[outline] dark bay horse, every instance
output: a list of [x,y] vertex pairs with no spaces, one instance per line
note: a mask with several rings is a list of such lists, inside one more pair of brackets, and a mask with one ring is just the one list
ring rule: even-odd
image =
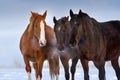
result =
[[66,80],[69,80],[70,75],[69,72],[69,63],[68,63],[71,58],[72,60],[72,64],[71,68],[72,80],[74,80],[74,76],[76,68],[76,65],[78,61],[78,56],[76,55],[78,55],[76,50],[74,50],[68,46],[68,44],[70,37],[71,29],[69,28],[70,24],[69,25],[68,17],[62,17],[62,18],[58,20],[54,17],[53,19],[54,23],[54,30],[56,35],[57,43],[58,50],[60,51],[60,58],[64,68],[65,74],[65,76]]
[[[63,51],[60,56],[61,56],[61,61],[62,61],[65,71],[66,80],[69,80],[69,70],[68,72],[69,68],[68,61],[70,59],[72,59],[72,64],[71,68],[72,80],[74,80],[74,76],[76,68],[76,65],[78,61],[79,58],[83,67],[84,75],[84,80],[88,80],[86,79],[90,76],[86,73],[88,73],[88,60],[84,59],[82,55],[81,57],[81,53],[78,48],[70,48],[69,44],[72,31],[72,29],[70,25],[70,23],[68,19],[68,17],[64,17],[58,20],[54,17],[53,20],[55,24],[54,27],[55,35],[56,33],[57,43],[58,48],[61,52],[63,49],[64,53]],[[62,57],[65,57],[64,60]],[[64,65],[68,64],[67,65],[67,66]]]
[[[70,10],[70,14],[71,18],[70,22],[72,30],[72,32],[70,42],[71,46],[75,48],[79,48],[79,49],[81,52],[81,56],[83,56],[83,58],[89,61],[92,60],[97,68],[98,68],[99,72],[99,80],[106,80],[105,75],[105,70],[104,65],[105,67],[105,61],[109,61],[110,60],[114,69],[116,73],[117,79],[120,80],[120,68],[119,63],[120,49],[120,21],[115,20],[117,21],[100,22],[96,21],[95,19],[90,17],[88,14],[84,13],[80,10],[78,14],[74,14],[72,10]],[[86,74],[87,75],[88,75],[85,80],[89,80],[89,76],[87,71]],[[88,70],[88,66],[86,66],[86,70]]]
[[49,64],[50,73],[51,79],[54,79],[56,75],[56,80],[58,80],[59,72],[59,55],[56,48],[56,40],[54,31],[51,27],[46,24],[45,19],[47,14],[47,10],[43,15],[37,14],[39,13],[32,12],[31,11],[32,15],[30,19],[30,22],[22,36],[20,42],[20,49],[23,56],[24,61],[26,66],[26,71],[28,74],[28,80],[31,80],[30,74],[31,72],[30,60],[31,61],[33,62],[33,66],[35,70],[36,76],[36,80],[41,80],[42,76],[42,72],[43,64],[45,60],[48,60]]

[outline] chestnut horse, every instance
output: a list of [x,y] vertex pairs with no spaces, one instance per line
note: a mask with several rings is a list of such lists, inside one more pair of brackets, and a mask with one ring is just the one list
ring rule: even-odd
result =
[[[71,46],[74,47],[79,48],[79,49],[81,52],[81,56],[83,56],[83,58],[89,61],[92,60],[97,68],[98,68],[99,72],[99,80],[106,80],[105,75],[105,70],[104,65],[105,67],[105,62],[110,60],[114,69],[116,73],[117,79],[120,80],[120,68],[119,63],[120,49],[120,21],[116,21],[100,22],[96,21],[95,19],[90,17],[89,15],[85,13],[80,10],[78,14],[74,14],[72,10],[70,10],[70,14],[71,18],[70,23],[71,24],[72,32],[70,42]],[[87,73],[84,75],[88,75],[88,66],[86,66]],[[89,76],[86,76],[86,79],[84,80],[89,80]]]
[[49,64],[50,73],[51,79],[54,79],[56,76],[56,80],[58,80],[59,72],[59,55],[56,48],[56,40],[54,31],[51,27],[46,24],[45,19],[47,14],[47,10],[43,15],[37,14],[39,13],[32,12],[31,11],[32,15],[30,19],[30,22],[27,28],[23,34],[20,41],[20,49],[23,56],[24,61],[26,66],[26,71],[28,74],[28,80],[31,80],[30,74],[31,72],[30,60],[31,61],[33,62],[34,70],[35,68],[36,78],[37,80],[41,80],[42,76],[42,72],[43,64],[45,60],[48,60]]

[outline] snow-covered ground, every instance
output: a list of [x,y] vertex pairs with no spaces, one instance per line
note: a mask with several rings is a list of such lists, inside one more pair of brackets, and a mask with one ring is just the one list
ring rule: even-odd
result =
[[[27,80],[27,75],[25,70],[23,69],[25,68],[11,68],[5,69],[7,68],[1,68],[0,71],[0,80]],[[110,67],[106,67],[106,80],[117,80],[116,75],[115,77],[115,73],[112,67],[108,66]],[[99,80],[98,77],[98,70],[93,66],[94,67],[90,67],[90,73],[89,71],[90,76],[90,80]],[[83,77],[84,76],[83,71],[81,67],[77,67],[76,73],[75,76],[75,80],[84,80]],[[50,80],[49,71],[49,69],[47,68],[43,68],[43,79],[41,80]],[[60,68],[60,73],[59,80],[65,80],[64,75],[64,73],[63,68]],[[33,69],[32,71],[32,80],[36,80],[35,78],[35,74]]]

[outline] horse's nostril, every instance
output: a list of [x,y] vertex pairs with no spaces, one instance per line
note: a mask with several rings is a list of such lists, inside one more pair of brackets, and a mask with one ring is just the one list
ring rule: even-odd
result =
[[64,47],[58,47],[59,50],[62,51],[64,50]]
[[46,40],[42,41],[39,41],[40,46],[42,46],[42,47],[46,45],[47,41],[46,43]]

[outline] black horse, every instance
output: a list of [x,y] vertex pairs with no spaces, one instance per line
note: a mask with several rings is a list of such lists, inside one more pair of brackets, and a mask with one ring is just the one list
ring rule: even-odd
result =
[[[110,60],[114,69],[116,73],[117,79],[120,80],[120,68],[118,60],[119,60],[120,52],[120,21],[115,20],[117,21],[100,22],[96,21],[95,19],[90,17],[88,14],[84,13],[80,10],[78,14],[74,14],[72,10],[70,10],[70,15],[71,17],[70,22],[72,30],[72,32],[71,36],[70,43],[72,47],[78,47],[81,52],[81,56],[83,56],[83,58],[89,61],[92,60],[97,68],[98,68],[99,72],[99,80],[106,80],[105,75],[105,70],[104,65],[105,67],[105,61],[109,61]],[[86,74],[87,75],[88,75],[85,80],[89,80],[89,76],[87,71]],[[88,66],[86,66],[86,70],[88,70]]]
[[53,19],[54,23],[54,30],[56,35],[57,43],[58,50],[60,51],[60,58],[64,68],[65,74],[65,76],[66,80],[69,80],[70,75],[69,72],[69,65],[68,61],[71,59],[72,59],[72,63],[71,70],[72,80],[74,80],[74,76],[76,68],[76,65],[78,61],[77,50],[75,49],[71,49],[68,45],[70,37],[71,29],[70,27],[69,29],[70,24],[68,20],[69,17],[64,17],[58,20],[54,17]]

